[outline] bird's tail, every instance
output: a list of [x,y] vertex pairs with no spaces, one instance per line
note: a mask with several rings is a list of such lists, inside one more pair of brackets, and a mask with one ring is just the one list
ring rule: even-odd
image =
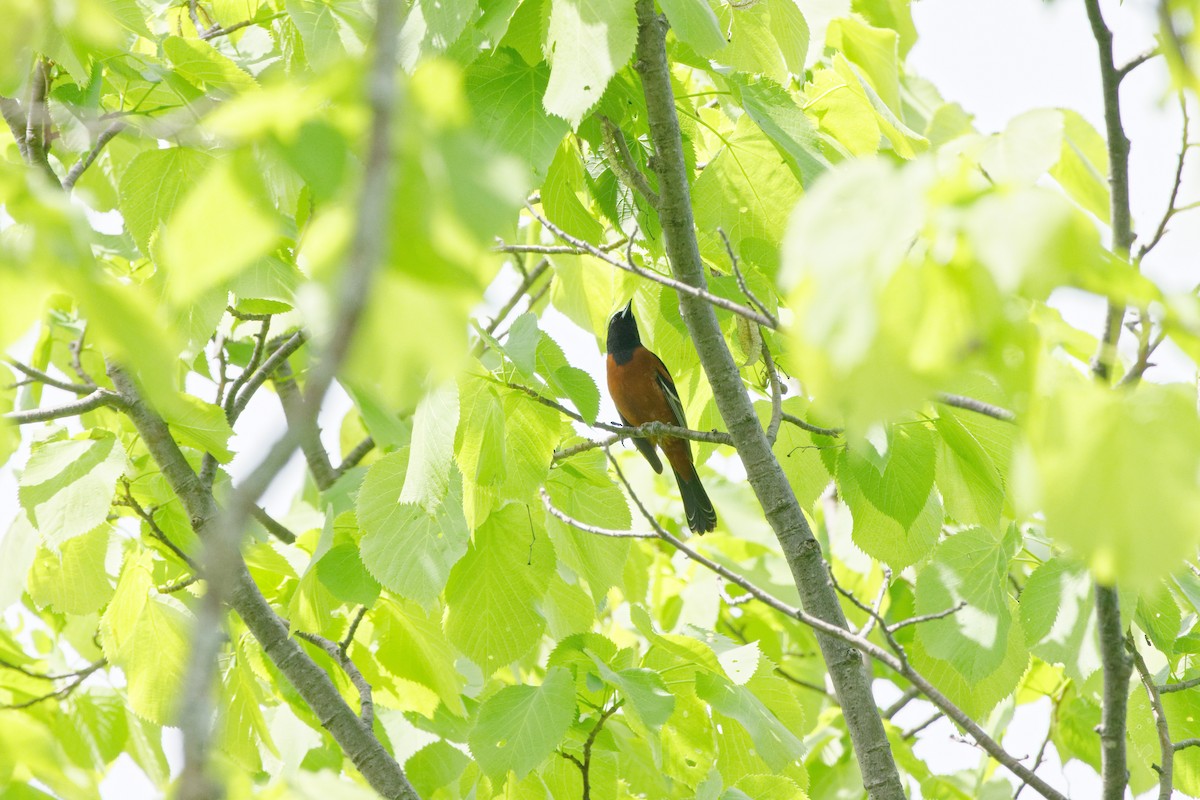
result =
[[713,530],[716,524],[717,518],[713,505],[706,492],[697,474],[694,471],[690,479],[685,478],[678,470],[674,470],[681,495],[689,528],[694,532],[701,534]]

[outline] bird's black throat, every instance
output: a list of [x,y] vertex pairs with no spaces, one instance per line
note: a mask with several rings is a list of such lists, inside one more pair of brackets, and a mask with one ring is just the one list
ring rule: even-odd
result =
[[626,364],[632,359],[634,351],[641,346],[640,336],[637,324],[632,311],[632,300],[622,310],[613,315],[609,323],[606,346],[609,354],[617,364]]

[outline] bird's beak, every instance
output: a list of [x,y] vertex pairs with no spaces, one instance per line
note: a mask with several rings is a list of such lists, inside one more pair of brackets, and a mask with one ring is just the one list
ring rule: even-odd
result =
[[632,298],[620,313],[625,316],[628,317],[632,315]]

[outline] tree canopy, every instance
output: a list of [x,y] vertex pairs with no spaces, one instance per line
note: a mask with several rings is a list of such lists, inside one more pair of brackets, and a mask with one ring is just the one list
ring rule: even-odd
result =
[[[1161,0],[1156,49],[1120,64],[1098,0],[1085,0],[1104,90],[1104,131],[1067,108],[1031,109],[992,134],[905,65],[917,37],[908,0],[73,0],[0,0],[0,288],[0,453],[17,482],[0,566],[0,794],[24,798],[93,798],[117,761],[132,761],[157,791],[178,797],[617,798],[1066,798],[1062,783],[1039,772],[1047,751],[1094,767],[1106,799],[1142,792],[1200,794],[1200,427],[1196,385],[1153,372],[1160,345],[1200,362],[1200,297],[1159,286],[1139,268],[1194,204],[1180,190],[1193,135],[1200,28],[1187,0]],[[1132,221],[1120,82],[1147,60],[1165,59],[1184,119],[1173,189],[1160,219]],[[630,301],[647,344],[674,375],[689,427],[619,425],[596,379],[610,314]],[[630,439],[686,437],[720,517],[716,532],[690,537],[674,482],[651,472]],[[955,772],[931,769],[905,708],[948,718],[981,755]],[[1102,330],[1081,330],[1060,313],[1065,290],[1101,298],[1109,310]],[[1005,742],[1016,707],[1040,701],[1049,710],[1045,742]],[[295,452],[304,458],[302,486],[276,482]]]

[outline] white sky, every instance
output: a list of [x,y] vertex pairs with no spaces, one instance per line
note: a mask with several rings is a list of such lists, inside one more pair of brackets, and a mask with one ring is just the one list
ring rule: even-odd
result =
[[[1096,52],[1081,0],[916,0],[912,8],[920,38],[909,59],[910,70],[931,80],[947,99],[957,101],[973,114],[981,132],[1001,131],[1011,118],[1034,108],[1063,107],[1074,109],[1104,131]],[[1166,82],[1165,66],[1158,59],[1140,67],[1123,85],[1124,122],[1132,143],[1131,184],[1134,219],[1143,231],[1155,227],[1166,203],[1179,142],[1179,115],[1173,99],[1162,95]],[[1184,292],[1200,281],[1200,265],[1195,263],[1200,243],[1200,213],[1177,217],[1170,232],[1147,261],[1144,269],[1165,286]],[[1104,1],[1101,6],[1115,31],[1118,63],[1153,46],[1154,0]],[[974,747],[952,741],[953,727],[943,720],[924,730],[916,749],[936,771],[953,771],[978,763],[981,754]],[[262,452],[283,429],[271,396],[257,397],[246,415],[233,449],[251,453]],[[1048,700],[1018,709],[1005,743],[1013,754],[1032,756],[1043,738],[1048,721]],[[1063,770],[1052,752],[1039,773],[1055,787],[1078,799],[1099,796],[1099,783],[1091,768],[1076,763]],[[139,770],[123,755],[105,780],[103,797],[136,800],[158,796]],[[592,341],[568,323],[547,322],[574,362],[591,372],[601,387],[605,386]],[[1059,306],[1073,323],[1098,332],[1103,311],[1100,301],[1075,294],[1060,298]],[[297,457],[267,499],[268,507],[282,514],[304,469]],[[5,531],[16,510],[16,487],[11,468],[0,469],[0,532]],[[1193,373],[1183,358],[1164,354],[1150,378],[1191,381]],[[846,0],[799,0],[812,21],[850,3]],[[1182,203],[1200,198],[1200,157],[1187,168]],[[924,721],[932,707],[915,701],[895,721],[903,727]],[[323,417],[338,421],[349,403],[339,395]],[[337,447],[337,424],[324,425],[329,449]],[[230,469],[236,476],[254,465],[238,458]],[[615,416],[605,396],[601,417]]]

